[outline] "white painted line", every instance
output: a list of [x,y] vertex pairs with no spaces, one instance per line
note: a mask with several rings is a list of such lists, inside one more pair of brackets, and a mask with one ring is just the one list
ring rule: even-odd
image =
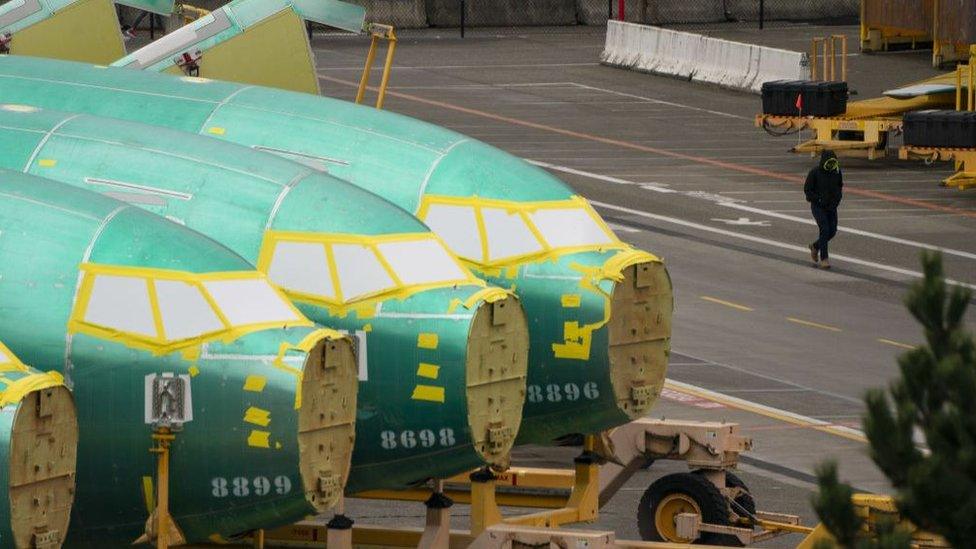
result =
[[[601,207],[669,223],[680,225],[700,230],[789,250],[809,255],[809,249],[805,247],[760,237],[717,228],[676,218],[655,214],[602,202],[590,200],[592,204]],[[920,272],[839,254],[832,254],[831,258],[833,259],[915,278],[921,278],[925,276]],[[976,290],[976,285],[969,284],[951,279],[946,279],[947,283]]]
[[680,392],[684,392],[700,396],[718,403],[725,404],[736,408],[754,412],[800,425],[808,426],[846,438],[867,442],[865,434],[860,430],[768,406],[678,381],[666,378],[665,387]]
[[711,114],[724,117],[745,120],[753,120],[753,118],[724,112],[707,109],[679,103],[663,100],[602,88],[572,82],[573,85],[583,89],[598,91],[609,94],[637,99],[647,102]]
[[[549,169],[577,175],[611,183],[638,186],[652,191],[670,193],[679,192],[684,195],[703,199],[715,202],[720,205],[738,210],[815,226],[815,221],[811,219],[753,207],[742,204],[740,200],[718,194],[706,193],[699,191],[677,191],[659,183],[638,183],[617,177],[607,176],[563,166],[558,166],[544,162],[525,159],[530,163]],[[848,227],[841,226],[837,229],[842,232],[932,251],[938,251],[946,255],[950,255],[972,260],[976,260],[976,253],[959,250]],[[882,209],[877,211],[887,212],[906,211],[922,211],[918,209]],[[851,213],[860,212],[875,211],[870,209],[854,209]]]

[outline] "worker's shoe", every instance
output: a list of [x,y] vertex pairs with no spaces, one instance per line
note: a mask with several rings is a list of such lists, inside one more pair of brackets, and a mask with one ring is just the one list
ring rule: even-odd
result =
[[810,251],[812,261],[816,264],[818,261],[818,251],[816,245],[816,243],[811,243],[808,247]]
[[830,269],[831,267],[827,259],[823,259],[819,261],[818,266],[819,268],[824,269]]

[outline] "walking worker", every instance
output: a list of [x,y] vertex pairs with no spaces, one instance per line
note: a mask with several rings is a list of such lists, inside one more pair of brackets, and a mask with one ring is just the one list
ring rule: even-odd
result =
[[815,266],[825,269],[830,269],[828,257],[828,242],[836,235],[838,224],[838,216],[837,209],[842,199],[843,178],[836,155],[833,151],[824,149],[822,152],[818,166],[810,170],[807,176],[804,188],[806,199],[811,205],[811,211],[819,229],[819,238],[808,246]]

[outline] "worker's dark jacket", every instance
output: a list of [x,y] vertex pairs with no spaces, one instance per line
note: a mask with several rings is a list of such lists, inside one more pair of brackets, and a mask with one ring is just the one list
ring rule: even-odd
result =
[[807,201],[822,208],[831,209],[836,209],[841,201],[842,197],[843,178],[835,154],[831,151],[824,151],[821,156],[819,165],[809,171],[804,188]]

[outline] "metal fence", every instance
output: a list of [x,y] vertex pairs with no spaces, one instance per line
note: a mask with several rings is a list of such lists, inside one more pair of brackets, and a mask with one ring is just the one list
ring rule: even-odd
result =
[[821,22],[856,23],[859,15],[859,0],[623,0],[493,0],[350,0],[366,6],[369,21],[391,24],[398,28],[456,27],[605,26],[608,17],[619,18],[621,4],[626,21],[655,25],[693,27],[697,25],[731,24],[754,25],[787,22]]

